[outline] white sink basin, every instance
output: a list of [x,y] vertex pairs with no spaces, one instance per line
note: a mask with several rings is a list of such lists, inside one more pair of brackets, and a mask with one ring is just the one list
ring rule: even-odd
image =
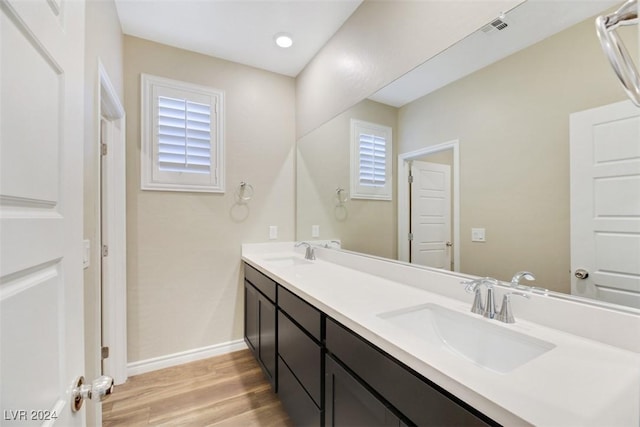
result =
[[378,316],[410,332],[420,338],[445,349],[484,368],[504,375],[556,347],[554,344],[505,328],[492,322],[498,322],[451,310],[436,304],[421,305],[379,314]]
[[272,257],[266,258],[263,259],[274,267],[288,267],[304,265],[312,264],[311,262],[302,258],[297,257],[293,256],[280,256],[276,257]]

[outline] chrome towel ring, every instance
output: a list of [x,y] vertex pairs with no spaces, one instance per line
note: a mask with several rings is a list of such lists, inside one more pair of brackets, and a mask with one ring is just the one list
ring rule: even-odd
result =
[[241,182],[237,190],[236,189],[236,194],[239,202],[241,203],[245,203],[249,201],[253,197],[254,191],[254,190],[253,186],[243,181],[244,182]]
[[336,206],[343,206],[348,200],[348,196],[345,189],[344,189],[340,187],[336,189]]

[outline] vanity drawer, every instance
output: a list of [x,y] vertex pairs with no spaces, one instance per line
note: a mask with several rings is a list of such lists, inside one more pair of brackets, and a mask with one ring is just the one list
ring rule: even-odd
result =
[[300,298],[281,286],[278,286],[278,307],[285,312],[319,342],[322,340],[322,313],[312,306]]
[[322,412],[316,405],[290,370],[280,357],[278,357],[278,394],[285,409],[295,426],[315,426],[320,427],[322,422]]
[[297,379],[312,398],[317,406],[321,407],[322,385],[322,348],[307,335],[299,327],[280,311],[278,313],[278,350],[279,356],[283,359]]
[[466,404],[416,373],[333,320],[326,319],[326,343],[327,351],[336,357],[406,417],[419,426],[477,426],[498,425]]
[[276,282],[275,282],[251,266],[245,263],[244,269],[244,273],[245,279],[255,286],[260,292],[273,302],[277,301],[276,300]]

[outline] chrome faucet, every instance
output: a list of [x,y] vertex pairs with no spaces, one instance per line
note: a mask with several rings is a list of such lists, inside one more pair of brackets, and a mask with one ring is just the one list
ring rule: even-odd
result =
[[[471,310],[472,313],[480,314],[484,317],[490,319],[496,319],[505,323],[516,323],[511,308],[511,296],[516,295],[529,299],[529,295],[523,292],[515,291],[507,293],[503,296],[502,304],[499,312],[496,314],[496,309],[494,293],[494,286],[499,284],[498,280],[490,277],[486,277],[469,281],[464,281],[460,283],[465,285],[465,289],[468,293],[475,292],[474,301]],[[487,293],[486,304],[483,304],[481,290],[482,285],[487,288]]]
[[515,274],[512,278],[510,283],[512,288],[513,287],[517,289],[527,289],[527,285],[521,285],[520,282],[523,278],[529,281],[531,281],[535,280],[535,276],[531,272],[525,271],[520,271]]
[[330,241],[325,243],[324,248],[333,248],[332,244],[333,245],[334,244],[337,246],[335,247],[339,249],[341,248],[341,244],[340,241],[336,240],[332,240]]
[[[487,318],[492,319],[496,317],[496,309],[494,295],[494,285],[499,284],[498,280],[488,277],[469,281],[460,282],[465,285],[465,289],[468,293],[475,292],[474,301],[471,310],[473,313],[480,314]],[[486,304],[484,304],[482,300],[481,289],[482,286],[486,286],[487,292]]]
[[297,247],[304,245],[306,246],[305,257],[305,259],[310,260],[316,260],[314,248],[312,247],[310,243],[302,241],[294,245]]
[[529,286],[521,284],[520,281],[524,279],[531,281],[535,280],[535,276],[531,272],[525,271],[520,271],[513,276],[511,280],[510,284],[513,288],[543,295],[548,295],[549,289],[533,286]]

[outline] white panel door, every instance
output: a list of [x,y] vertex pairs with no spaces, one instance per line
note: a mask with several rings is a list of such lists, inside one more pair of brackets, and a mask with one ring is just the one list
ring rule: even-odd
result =
[[[572,114],[570,120],[571,129],[570,142],[571,174],[571,246],[572,294],[593,298],[608,302],[640,308],[640,108],[635,107],[630,101],[626,101]],[[584,280],[575,276],[578,270],[583,270],[589,274]]]
[[413,161],[411,167],[413,182],[411,186],[411,232],[413,236],[411,243],[411,263],[449,270],[451,270],[451,169],[449,165],[417,161]]
[[71,413],[70,392],[74,379],[84,371],[82,260],[83,123],[84,3],[78,0],[3,0],[0,4],[0,318],[0,412],[2,426],[53,424],[72,427],[85,424],[84,411]]

